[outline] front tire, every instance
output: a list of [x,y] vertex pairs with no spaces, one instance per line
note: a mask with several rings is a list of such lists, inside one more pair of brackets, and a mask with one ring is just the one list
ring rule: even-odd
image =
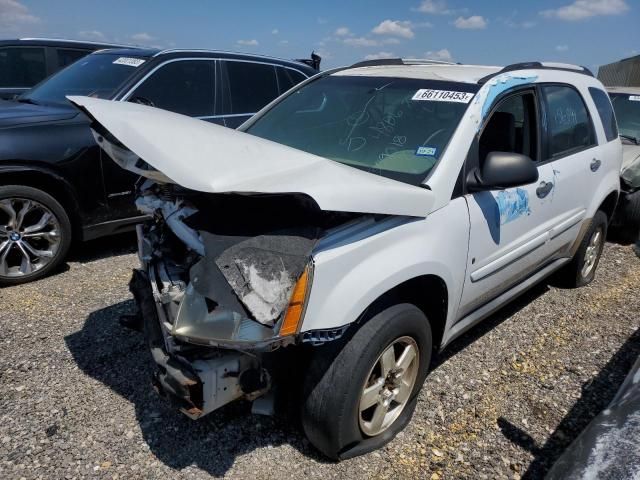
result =
[[61,204],[49,194],[38,189],[20,185],[0,186],[0,286],[15,285],[32,281],[45,276],[59,265],[65,258],[71,243],[71,224],[68,216]]
[[429,322],[421,310],[410,304],[399,304],[387,308],[370,319],[346,341],[338,341],[316,348],[313,353],[308,374],[305,378],[302,412],[302,422],[304,430],[311,443],[324,454],[333,459],[343,459],[366,453],[381,447],[395,437],[409,422],[416,404],[418,394],[428,372],[432,351],[432,336]]

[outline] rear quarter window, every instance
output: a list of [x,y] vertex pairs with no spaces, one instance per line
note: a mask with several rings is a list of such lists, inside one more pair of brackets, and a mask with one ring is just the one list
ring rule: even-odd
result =
[[589,92],[595,104],[604,129],[607,142],[614,140],[618,137],[618,130],[615,116],[611,102],[608,95],[600,89],[593,87],[589,87]]

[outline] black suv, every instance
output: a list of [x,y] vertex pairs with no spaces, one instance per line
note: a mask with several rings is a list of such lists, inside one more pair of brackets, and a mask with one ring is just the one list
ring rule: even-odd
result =
[[111,44],[57,39],[26,38],[15,40],[0,40],[0,99],[11,99],[18,95],[23,93],[52,74],[81,58],[97,50],[123,46]]
[[64,259],[73,238],[86,240],[130,229],[142,219],[136,211],[133,200],[135,176],[119,167],[95,143],[88,118],[67,101],[66,95],[83,95],[121,101],[138,102],[234,128],[288,89],[316,73],[320,58],[314,55],[310,61],[290,61],[261,56],[198,50],[168,50],[119,49],[98,51],[83,58],[21,96],[14,102],[0,102],[0,285],[23,283],[45,275]]

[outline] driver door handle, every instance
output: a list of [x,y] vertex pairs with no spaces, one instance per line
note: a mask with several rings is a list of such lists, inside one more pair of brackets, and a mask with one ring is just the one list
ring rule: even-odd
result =
[[591,161],[590,166],[590,168],[592,172],[596,172],[600,167],[602,162],[601,161],[601,160],[595,158]]
[[544,198],[550,193],[554,186],[553,182],[548,182],[542,181],[536,190],[536,195],[537,193],[538,198]]

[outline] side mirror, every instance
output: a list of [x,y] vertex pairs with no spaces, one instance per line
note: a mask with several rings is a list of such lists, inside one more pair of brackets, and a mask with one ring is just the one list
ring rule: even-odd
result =
[[527,156],[515,153],[494,151],[488,154],[481,169],[475,169],[470,172],[467,177],[467,186],[470,191],[477,191],[512,188],[538,182],[538,170],[533,160]]

